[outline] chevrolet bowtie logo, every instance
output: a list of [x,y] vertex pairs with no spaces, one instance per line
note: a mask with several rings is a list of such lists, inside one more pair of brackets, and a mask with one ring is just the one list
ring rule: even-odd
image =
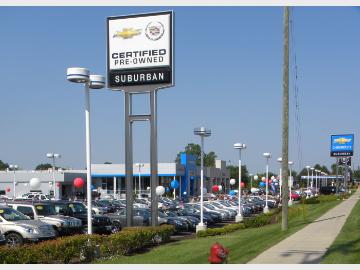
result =
[[125,28],[123,28],[122,31],[116,31],[114,35],[113,34],[113,38],[118,37],[122,37],[124,39],[128,39],[141,34],[141,29]]
[[342,137],[334,140],[336,143],[343,144],[347,143],[351,141],[351,139],[347,139]]

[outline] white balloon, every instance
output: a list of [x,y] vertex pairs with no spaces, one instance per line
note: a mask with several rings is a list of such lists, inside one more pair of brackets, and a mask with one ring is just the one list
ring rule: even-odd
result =
[[150,190],[150,187],[148,185],[147,190]]
[[275,176],[273,176],[272,175],[271,180],[274,180],[275,178]]
[[258,180],[259,176],[258,178],[258,175],[255,175],[254,178],[254,180]]
[[262,181],[266,179],[265,177],[262,177]]
[[220,185],[218,185],[219,191],[222,191],[222,186]]
[[163,186],[160,186],[156,187],[156,194],[159,196],[163,195],[165,192],[165,188]]
[[41,184],[39,179],[37,178],[32,178],[30,181],[30,187],[33,189],[37,189],[39,188]]
[[183,195],[187,195],[187,192],[183,192]]
[[235,185],[236,181],[235,179],[230,179],[230,185]]

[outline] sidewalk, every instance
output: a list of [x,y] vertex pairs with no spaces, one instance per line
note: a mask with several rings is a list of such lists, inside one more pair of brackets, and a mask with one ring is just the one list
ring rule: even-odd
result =
[[248,263],[252,264],[315,264],[320,262],[327,249],[328,249],[337,236],[356,203],[359,199],[360,189],[358,189],[355,194],[332,209],[316,220],[299,231],[290,236],[274,246],[265,251]]

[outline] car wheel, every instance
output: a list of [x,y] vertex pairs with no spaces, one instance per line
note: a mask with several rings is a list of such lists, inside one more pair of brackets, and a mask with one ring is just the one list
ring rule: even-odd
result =
[[113,227],[111,231],[112,233],[116,233],[120,231],[121,231],[122,228],[120,223],[119,222],[115,222],[111,225],[113,225]]
[[23,237],[17,233],[10,233],[5,236],[6,240],[6,242],[7,246],[11,247],[15,247],[19,246],[23,244]]

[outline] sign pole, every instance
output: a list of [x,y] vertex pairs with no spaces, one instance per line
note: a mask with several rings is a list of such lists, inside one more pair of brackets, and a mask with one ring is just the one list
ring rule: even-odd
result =
[[156,193],[156,188],[159,184],[158,173],[158,166],[157,143],[157,90],[152,90],[154,91],[150,91],[150,109],[151,113],[150,120],[151,129],[150,140],[150,159],[151,181],[151,226],[158,226],[158,199]]
[[133,213],[132,215],[133,209],[133,159],[132,154],[133,156],[132,137],[132,123],[130,117],[132,110],[132,98],[131,93],[125,92],[125,173],[126,177],[125,181],[126,185],[126,226],[131,228],[133,221]]

